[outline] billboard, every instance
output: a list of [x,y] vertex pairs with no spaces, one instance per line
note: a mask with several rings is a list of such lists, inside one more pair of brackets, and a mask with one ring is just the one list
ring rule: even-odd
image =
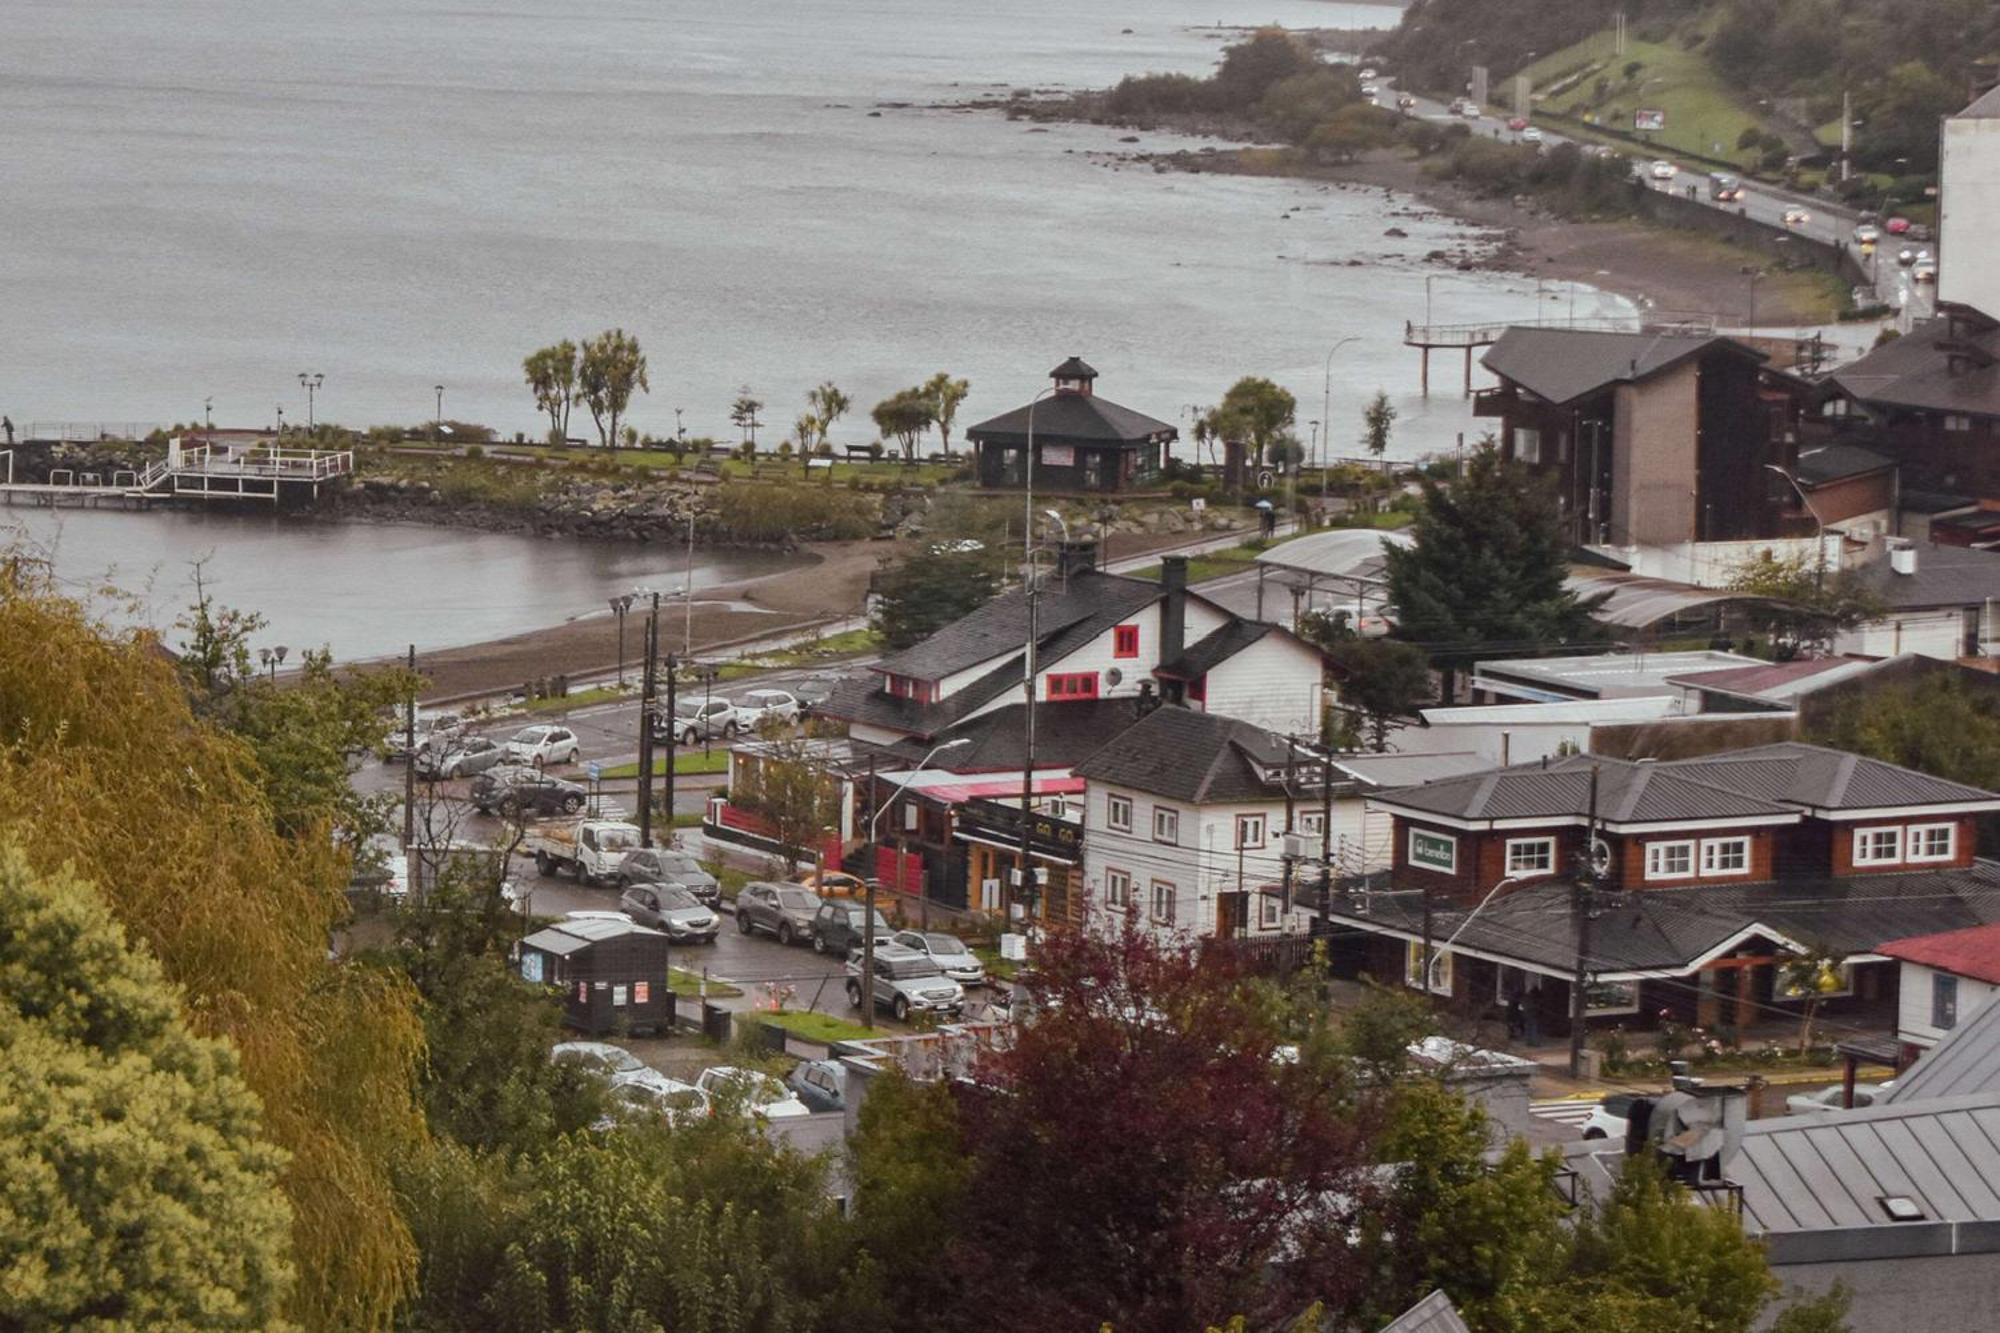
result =
[[1664,129],[1666,114],[1663,110],[1651,109],[1639,109],[1634,112],[1634,130],[1638,132],[1656,132]]

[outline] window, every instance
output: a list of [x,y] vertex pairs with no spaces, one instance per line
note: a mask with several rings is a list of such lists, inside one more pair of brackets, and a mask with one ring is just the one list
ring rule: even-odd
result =
[[1131,880],[1129,873],[1120,870],[1108,869],[1104,872],[1105,895],[1107,904],[1113,907],[1125,907],[1130,903]]
[[1506,873],[1511,876],[1545,875],[1555,870],[1555,840],[1551,836],[1541,838],[1511,839],[1506,842]]
[[1116,626],[1114,630],[1113,651],[1114,658],[1123,659],[1135,658],[1139,656],[1139,626],[1134,624]]
[[1516,460],[1525,464],[1538,464],[1541,460],[1541,438],[1539,429],[1520,426],[1514,427],[1514,452]]
[[1637,1014],[1639,1007],[1639,985],[1637,981],[1608,981],[1592,979],[1586,985],[1585,994],[1586,1014],[1591,1015],[1622,1014]]
[[1704,840],[1701,845],[1701,867],[1703,875],[1747,875],[1750,871],[1750,839],[1746,836]]
[[1908,860],[1912,862],[1931,862],[1952,860],[1955,854],[1955,838],[1957,826],[1951,823],[1909,826]]
[[1261,848],[1265,845],[1266,825],[1266,817],[1260,813],[1255,815],[1239,815],[1236,819],[1236,849]]
[[1456,837],[1413,828],[1409,832],[1407,858],[1410,865],[1450,873],[1456,873]]
[[1943,423],[1944,430],[1951,432],[1969,432],[1972,428],[1971,417],[1960,414],[1948,414],[1944,416]]
[[1304,836],[1316,839],[1322,836],[1324,825],[1324,814],[1320,812],[1300,813],[1296,820],[1296,828],[1298,833]]
[[1646,879],[1661,879],[1687,877],[1694,875],[1695,842],[1689,841],[1657,842],[1646,845]]
[[1153,812],[1153,841],[1171,844],[1178,844],[1178,833],[1179,811],[1168,807],[1155,806]]
[[1277,929],[1281,923],[1283,903],[1279,897],[1270,893],[1263,893],[1259,895],[1260,901],[1260,926],[1264,929]]
[[1128,833],[1132,831],[1133,803],[1130,797],[1109,794],[1106,807],[1107,825],[1110,830]]
[[1898,826],[1857,829],[1853,835],[1853,863],[1861,865],[1901,862],[1903,829]]
[[1094,672],[1078,673],[1051,673],[1047,678],[1047,697],[1052,700],[1094,699],[1098,696],[1098,675]]
[[[1431,952],[1431,973],[1429,990],[1435,994],[1450,996],[1453,989],[1452,954],[1439,948],[1434,943]],[[1406,986],[1415,989],[1423,989],[1423,974],[1425,966],[1425,948],[1422,940],[1409,940],[1406,945]]]
[[1941,1030],[1955,1029],[1957,1016],[1957,976],[1948,973],[1934,972],[1932,976],[1932,1026]]
[[1151,886],[1152,908],[1152,919],[1156,922],[1164,924],[1172,924],[1175,918],[1175,901],[1177,894],[1176,886],[1169,882],[1154,880]]

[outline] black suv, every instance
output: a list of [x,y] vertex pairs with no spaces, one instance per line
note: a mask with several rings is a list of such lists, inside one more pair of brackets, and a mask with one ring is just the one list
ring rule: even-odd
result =
[[469,795],[470,802],[484,815],[574,814],[584,810],[589,795],[584,786],[529,769],[503,768],[480,773],[473,779]]

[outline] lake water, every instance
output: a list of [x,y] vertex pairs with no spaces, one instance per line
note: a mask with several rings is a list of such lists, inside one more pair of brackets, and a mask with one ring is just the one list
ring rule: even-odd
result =
[[[427,420],[442,382],[445,414],[513,431],[539,427],[517,368],[533,346],[617,324],[637,333],[650,355],[653,389],[630,416],[640,430],[723,435],[737,385],[753,385],[773,429],[787,429],[811,384],[833,377],[860,405],[834,442],[866,441],[868,404],[943,367],[973,380],[961,425],[1019,404],[1072,352],[1097,365],[1105,395],[1180,425],[1242,373],[1268,374],[1299,393],[1303,422],[1321,416],[1324,358],[1336,338],[1360,335],[1334,362],[1333,444],[1351,452],[1363,397],[1385,386],[1403,407],[1397,454],[1447,447],[1471,423],[1441,362],[1439,397],[1416,399],[1416,355],[1399,344],[1401,322],[1423,312],[1424,255],[1461,234],[1454,225],[1389,218],[1383,197],[1288,182],[1162,174],[1108,163],[1118,135],[1086,126],[1037,131],[997,115],[876,105],[951,101],[1013,87],[1103,87],[1128,71],[1209,69],[1222,43],[1210,24],[1387,25],[1394,9],[1306,0],[993,0],[975,4],[912,0],[569,0],[557,6],[499,0],[6,0],[0,56],[0,293],[0,408],[17,422],[197,420],[211,395],[217,425],[262,425],[307,413],[298,371],[324,373],[318,415],[352,424]],[[1443,272],[1434,287],[1439,320],[1531,315],[1533,289],[1518,278]]]
[[[686,584],[686,554],[666,547],[571,541],[409,525],[315,524],[270,515],[163,511],[144,514],[109,510],[0,509],[0,548],[21,544],[52,555],[64,592],[89,599],[116,622],[159,627],[174,645],[182,638],[172,627],[195,599],[195,564],[217,604],[262,613],[268,622],[257,643],[330,648],[342,662],[396,654],[411,642],[424,650],[486,641],[584,616],[609,617],[607,598],[643,586],[666,593]],[[760,551],[696,551],[692,580],[698,602],[701,589],[791,567],[796,559]]]

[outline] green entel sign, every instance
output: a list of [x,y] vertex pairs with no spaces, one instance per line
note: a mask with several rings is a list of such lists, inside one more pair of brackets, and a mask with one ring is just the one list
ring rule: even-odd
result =
[[1455,872],[1455,838],[1419,830],[1411,830],[1408,859],[1413,865],[1449,873]]

